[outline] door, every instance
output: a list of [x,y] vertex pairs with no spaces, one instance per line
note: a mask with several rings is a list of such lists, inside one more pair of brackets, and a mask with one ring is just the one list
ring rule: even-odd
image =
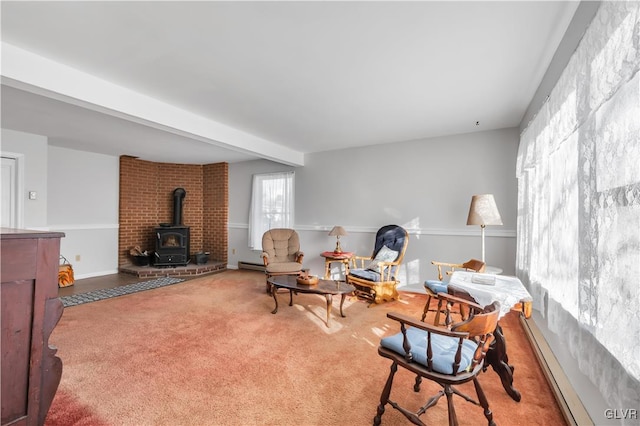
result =
[[17,194],[17,172],[16,159],[2,156],[1,161],[0,189],[1,199],[1,208],[0,212],[1,226],[13,228],[17,227],[17,204],[16,200]]

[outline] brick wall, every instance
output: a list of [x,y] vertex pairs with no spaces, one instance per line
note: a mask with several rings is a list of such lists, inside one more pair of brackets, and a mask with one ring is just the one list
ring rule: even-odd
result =
[[211,253],[210,258],[225,262],[226,263],[228,259],[228,196],[228,163],[217,163],[203,166],[203,184],[204,192],[203,199],[204,203],[203,226],[203,242],[204,250]]
[[154,230],[160,223],[173,223],[173,191],[177,188],[185,188],[186,194],[183,203],[182,224],[190,227],[190,254],[200,251],[207,251],[211,253],[209,260],[227,262],[228,230],[228,164],[191,165],[150,162],[123,155],[120,159],[120,198],[119,215],[120,219],[118,265],[123,266],[131,263],[129,249],[133,246],[140,246],[142,250],[152,251],[155,247]]

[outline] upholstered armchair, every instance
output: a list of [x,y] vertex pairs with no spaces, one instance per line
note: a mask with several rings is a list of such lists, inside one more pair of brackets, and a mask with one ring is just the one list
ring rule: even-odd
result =
[[387,225],[377,231],[373,253],[370,257],[356,256],[352,257],[352,265],[346,278],[347,282],[356,288],[356,295],[367,299],[375,303],[398,299],[399,295],[396,288],[399,282],[397,277],[399,267],[402,262],[408,243],[408,234],[405,229],[397,225]]
[[[267,280],[273,276],[282,275],[297,275],[301,272],[304,253],[300,249],[300,242],[298,233],[294,229],[280,228],[275,228],[264,233],[262,240],[262,252],[261,256],[264,264]],[[270,286],[267,282],[266,288],[269,293]]]

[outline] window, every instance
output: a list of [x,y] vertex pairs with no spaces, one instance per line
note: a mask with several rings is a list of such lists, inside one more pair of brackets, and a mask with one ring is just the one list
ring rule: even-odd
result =
[[268,230],[274,228],[292,228],[294,221],[293,215],[294,197],[294,171],[253,175],[252,195],[249,219],[249,248],[256,250],[261,250],[263,234]]
[[[638,2],[602,2],[597,13],[547,100],[521,135],[518,165],[518,249],[517,274],[527,283],[534,298],[534,307],[547,319],[549,331],[565,330],[573,337],[565,341],[568,349],[577,360],[579,368],[598,386],[610,406],[624,405],[623,396],[610,394],[622,380],[617,371],[602,375],[599,367],[606,364],[611,368],[619,362],[632,380],[640,380],[639,345],[637,337],[640,333],[638,285],[640,277],[640,154],[640,63],[637,46],[640,18]],[[580,327],[567,330],[569,314]],[[583,330],[594,337],[598,344],[580,334]],[[607,359],[609,353],[617,362]]]

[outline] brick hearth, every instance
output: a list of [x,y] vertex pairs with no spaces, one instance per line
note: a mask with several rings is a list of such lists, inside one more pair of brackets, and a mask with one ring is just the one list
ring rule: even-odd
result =
[[137,276],[141,278],[174,277],[192,277],[210,273],[226,271],[226,263],[224,262],[209,261],[208,263],[200,265],[194,264],[190,264],[186,266],[168,267],[141,266],[127,265],[120,267],[120,272]]

